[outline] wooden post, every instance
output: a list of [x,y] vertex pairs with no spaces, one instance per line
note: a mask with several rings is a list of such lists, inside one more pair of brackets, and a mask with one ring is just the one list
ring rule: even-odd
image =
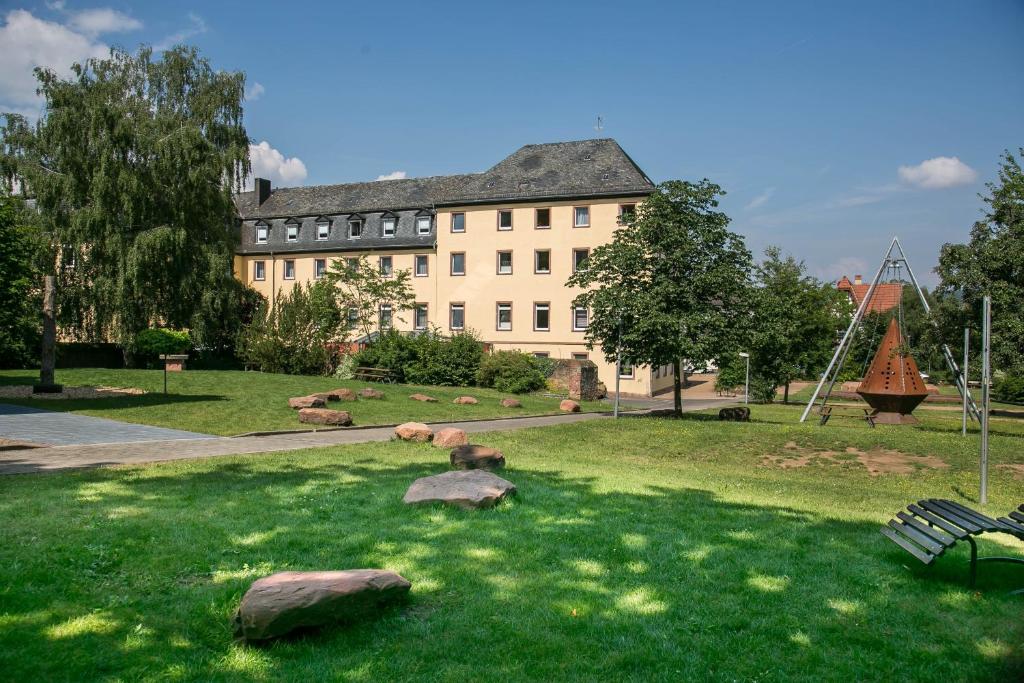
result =
[[44,278],[43,307],[43,319],[40,382],[32,388],[34,393],[58,393],[62,392],[62,386],[55,383],[56,324],[55,315],[55,305],[56,287],[55,276],[47,274]]

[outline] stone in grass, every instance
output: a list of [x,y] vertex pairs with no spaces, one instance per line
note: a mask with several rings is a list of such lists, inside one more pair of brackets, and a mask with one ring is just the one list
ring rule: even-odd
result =
[[356,569],[343,571],[281,572],[255,581],[243,597],[233,619],[235,638],[248,641],[262,641],[284,635],[298,628],[315,627],[341,621],[349,622],[363,620],[373,616],[383,605],[404,599],[410,591],[411,583],[395,572],[373,569]]
[[346,401],[357,401],[357,395],[353,390],[346,388],[339,388],[326,392],[331,399],[329,400]]
[[290,398],[288,402],[290,407],[294,409],[311,408],[320,408],[325,406],[326,402],[323,398],[313,395],[308,396]]
[[338,397],[330,392],[319,392],[309,395],[311,396],[323,399],[326,402],[338,401],[340,399]]
[[453,400],[453,404],[468,405],[473,405],[478,403],[477,399],[471,396],[460,396]]
[[580,406],[578,402],[571,400],[567,399],[561,401],[559,407],[561,411],[565,412],[569,412],[573,413],[580,412]]
[[468,438],[465,431],[461,429],[448,427],[438,430],[433,437],[433,445],[442,448],[450,448],[467,445],[468,443]]
[[439,399],[419,393],[415,393],[409,396],[410,399],[422,402],[437,402]]
[[479,445],[467,445],[454,447],[450,454],[450,462],[452,467],[458,469],[497,469],[505,466],[505,460],[502,452],[497,449]]
[[336,426],[352,426],[352,419],[349,412],[323,408],[304,408],[299,410],[299,421],[303,423]]
[[505,398],[500,401],[500,406],[507,408],[522,408],[522,403],[518,399],[510,398]]
[[467,509],[475,509],[491,507],[516,491],[515,485],[489,472],[481,470],[455,471],[418,479],[410,486],[403,499],[406,504],[418,504],[441,503]]
[[385,394],[381,391],[370,387],[366,387],[359,392],[359,396],[366,399],[383,399]]
[[400,439],[408,441],[421,442],[425,442],[430,441],[433,437],[433,431],[426,424],[415,422],[408,422],[395,427],[395,435]]

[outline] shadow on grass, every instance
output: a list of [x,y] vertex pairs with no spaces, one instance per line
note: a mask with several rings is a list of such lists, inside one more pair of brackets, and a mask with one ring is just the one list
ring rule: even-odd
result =
[[151,392],[144,394],[92,399],[46,399],[0,398],[0,403],[5,403],[58,412],[68,412],[82,410],[96,411],[154,407],[193,403],[231,401],[228,396],[209,394],[183,394]]
[[[811,515],[796,509],[729,502],[701,489],[648,486],[641,491],[608,490],[599,479],[512,468],[501,474],[519,486],[519,497],[490,511],[404,506],[400,498],[413,479],[445,470],[421,449],[406,448],[413,461],[396,466],[375,462],[260,463],[259,458],[203,465],[198,470],[93,471],[57,478],[9,480],[1,509],[21,541],[33,538],[0,572],[10,590],[0,597],[0,661],[8,675],[71,678],[165,676],[192,678],[482,678],[607,678],[756,678],[769,667],[776,677],[856,678],[866,661],[892,679],[956,679],[969,669],[972,679],[1012,679],[1024,669],[1009,645],[1022,635],[1015,602],[1001,594],[1023,579],[1008,567],[982,567],[980,601],[965,590],[966,553],[958,549],[932,567],[923,567],[879,535],[877,524]],[[231,644],[230,616],[251,580],[276,570],[394,568],[414,583],[411,604],[366,622],[322,630],[254,651]],[[45,508],[18,514],[22,497],[49,495]],[[60,514],[60,524],[47,524],[46,514]]]

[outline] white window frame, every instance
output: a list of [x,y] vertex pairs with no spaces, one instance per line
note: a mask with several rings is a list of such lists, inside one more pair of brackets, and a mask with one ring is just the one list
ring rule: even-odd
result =
[[[591,223],[590,210],[590,206],[573,206],[573,222],[574,228],[583,228],[590,227]],[[579,211],[586,211],[586,223],[580,223],[579,221]]]
[[314,279],[321,279],[325,275],[326,271],[326,259],[314,259]]
[[[378,312],[378,326],[379,330],[392,329],[394,320],[393,315],[393,309],[391,304],[380,304]],[[385,310],[387,313],[387,325],[384,324]]]
[[[427,303],[416,303],[414,309],[414,329],[421,330],[427,329],[429,322],[429,308]],[[419,315],[422,310],[424,318],[422,326],[419,322]]]
[[[382,238],[394,238],[397,232],[398,218],[394,216],[389,216],[387,217],[383,217],[381,221],[381,230]],[[391,226],[391,230],[389,233],[386,227]]]
[[[572,312],[572,330],[578,332],[587,330],[589,326],[589,310],[584,307],[573,307]],[[579,311],[584,311],[586,318],[586,325],[581,327],[577,325],[578,318],[577,316]]]
[[[294,259],[287,259],[283,261],[283,269],[282,280],[292,280],[296,279],[296,268]],[[291,270],[291,274],[289,277],[289,268]]]
[[[429,277],[429,259],[427,254],[416,254],[414,257],[414,266],[413,273],[415,277]],[[419,266],[422,262],[424,266],[424,270],[421,274],[419,271]]]
[[[551,274],[551,249],[535,249],[534,268],[534,274]],[[547,253],[547,268],[543,270],[539,268],[538,258],[541,253]]]
[[287,224],[286,227],[286,242],[297,242],[299,234],[299,224]]
[[[497,231],[509,231],[513,230],[514,224],[514,218],[512,209],[499,209],[497,212]],[[509,223],[508,227],[502,227],[502,215],[507,213],[509,217]]]
[[[501,275],[513,275],[513,265],[512,250],[499,250],[496,254],[496,274]],[[502,269],[502,255],[508,255],[508,264],[507,271]]]
[[[449,307],[449,329],[454,330],[464,330],[466,321],[465,314],[466,316],[466,308],[465,303],[451,303]],[[458,326],[454,325],[455,319],[455,314],[456,310],[460,311],[462,316],[462,324]]]
[[[512,304],[511,302],[496,302],[496,331],[512,331],[513,327]],[[501,314],[503,310],[506,310],[508,314],[508,318],[507,327],[502,327]]]
[[589,259],[590,253],[590,248],[572,248],[572,272],[574,273],[578,271],[577,254],[580,253],[586,254],[584,256],[584,262]]
[[267,244],[269,237],[269,226],[265,225],[256,225],[255,228],[255,244]]
[[[466,272],[466,256],[465,252],[450,252],[450,276],[465,276]],[[462,260],[462,271],[455,271],[455,257],[461,254]]]
[[[550,302],[534,302],[533,309],[534,309],[533,318],[533,327],[534,331],[550,331],[551,327],[551,307]],[[537,314],[541,310],[547,311],[548,323],[546,327],[542,327],[538,326]]]
[[[416,217],[416,234],[419,236],[427,236],[431,234],[433,223],[432,217],[428,215]],[[425,220],[426,228],[424,231],[423,226]]]
[[317,222],[317,229],[316,240],[321,241],[327,240],[329,238],[330,230],[330,222]]
[[[466,233],[466,214],[463,212],[453,212],[451,215],[451,233]],[[461,215],[462,219],[462,225],[461,229],[456,229],[456,217]]]
[[[348,237],[351,239],[360,239],[364,222],[363,220],[358,219],[348,220]],[[352,230],[355,226],[356,230]]]
[[[619,374],[619,378],[624,379],[633,379],[635,376],[635,366],[627,361],[623,359]],[[629,371],[625,373],[625,369],[628,367]]]
[[[394,274],[394,267],[393,256],[380,256],[378,265],[379,273],[385,277],[392,277]],[[384,268],[385,258],[389,264],[389,268],[386,272]]]
[[[257,260],[253,262],[253,281],[266,281],[266,260]],[[258,271],[262,270],[262,274]]]

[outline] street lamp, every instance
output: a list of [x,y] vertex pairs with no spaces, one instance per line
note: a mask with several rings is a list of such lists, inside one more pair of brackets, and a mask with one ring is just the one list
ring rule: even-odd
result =
[[746,360],[745,392],[744,397],[744,404],[749,404],[749,390],[750,368],[750,354],[746,352],[739,352],[738,355]]

